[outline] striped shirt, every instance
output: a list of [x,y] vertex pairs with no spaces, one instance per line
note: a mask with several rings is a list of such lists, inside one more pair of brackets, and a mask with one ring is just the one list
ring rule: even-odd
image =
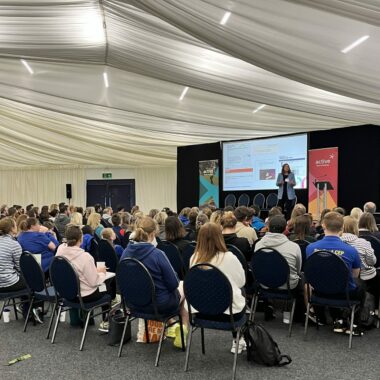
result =
[[11,286],[15,284],[19,281],[20,265],[20,258],[22,253],[22,249],[19,243],[10,235],[0,236],[0,288],[3,288]]

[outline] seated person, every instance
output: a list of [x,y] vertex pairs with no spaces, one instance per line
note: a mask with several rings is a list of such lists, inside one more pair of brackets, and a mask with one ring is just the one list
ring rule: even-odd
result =
[[47,274],[57,246],[59,245],[58,241],[48,232],[47,228],[43,229],[49,233],[41,232],[41,227],[37,218],[30,217],[21,223],[20,227],[22,232],[18,237],[18,241],[21,246],[23,251],[28,251],[35,254],[41,254],[41,264],[43,271]]
[[[67,241],[59,246],[57,252],[57,256],[66,257],[75,268],[78,274],[80,285],[80,294],[84,302],[87,303],[98,301],[103,297],[105,293],[99,291],[99,285],[103,284],[106,278],[106,267],[97,268],[93,257],[87,252],[80,248],[83,236],[82,232],[79,226],[75,225],[68,225],[65,234]],[[102,331],[108,327],[105,322],[106,317],[105,313],[109,307],[107,305],[102,307],[103,312],[103,321],[101,324]]]
[[235,230],[237,222],[237,220],[232,212],[225,212],[221,220],[222,232],[223,238],[226,245],[230,244],[234,246],[240,250],[244,255],[247,261],[250,262],[252,254],[252,251],[249,243],[247,239],[243,237],[237,237]]
[[255,229],[256,233],[260,232],[265,226],[264,220],[260,219],[260,215],[261,211],[259,206],[257,205],[253,205],[252,208],[254,212],[254,216],[252,220],[251,227],[253,227]]
[[302,240],[306,241],[310,243],[315,241],[317,240],[313,237],[311,235],[312,217],[308,214],[305,214],[298,216],[295,218],[293,231],[289,236],[289,240],[293,241],[298,240]]
[[370,241],[371,245],[375,252],[375,254],[379,262],[380,256],[380,233],[378,230],[374,216],[368,212],[364,212],[361,216],[359,220],[359,237],[364,239]]
[[[244,270],[240,262],[236,256],[227,249],[219,226],[213,223],[207,223],[200,228],[195,252],[190,259],[190,267],[199,263],[210,263],[219,269],[229,279],[232,289],[232,298],[233,296],[232,310],[235,321],[241,319],[245,312],[245,298],[242,294],[242,288],[244,287],[246,279]],[[238,343],[236,341],[236,333],[233,333],[233,342],[231,352],[235,353],[236,343],[238,346],[238,354],[247,348],[243,337]],[[214,316],[210,317],[213,320],[219,320],[225,322],[230,322],[230,311],[228,307],[223,314],[216,319]],[[192,312],[196,313],[196,310],[192,308]],[[203,319],[209,316],[202,316]]]
[[125,234],[121,226],[121,221],[122,223],[121,217],[119,213],[114,213],[111,218],[112,224],[112,228],[114,232],[116,235],[115,244],[116,244],[123,247],[124,250],[127,246],[127,242],[124,236]]
[[167,216],[166,212],[162,211],[155,215],[153,219],[155,220],[158,225],[158,231],[157,236],[160,240],[164,240],[166,239],[165,232],[165,221],[167,217]]
[[[133,243],[131,241],[122,254],[121,261],[127,258],[134,258],[140,261],[149,271],[154,281],[156,292],[156,299],[158,312],[163,314],[170,313],[178,309],[179,304],[185,335],[187,335],[188,317],[187,311],[183,307],[184,298],[182,288],[175,272],[164,252],[156,248],[152,243],[155,239],[157,231],[157,224],[151,217],[142,217],[138,222],[135,229]],[[180,331],[180,326],[175,327],[175,336],[174,345],[181,348]],[[148,306],[145,312],[150,313],[154,312],[152,307]]]
[[104,228],[101,233],[102,239],[107,241],[114,249],[119,259],[122,255],[124,250],[122,246],[117,244],[116,243],[115,245],[116,235],[112,228]]
[[[287,224],[283,215],[275,215],[269,219],[269,230],[261,240],[259,240],[255,246],[255,252],[263,248],[271,248],[277,251],[285,258],[288,263],[290,271],[289,282],[290,288],[293,289],[297,288],[302,289],[300,278],[300,274],[302,263],[302,257],[300,247],[295,243],[290,241],[284,234]],[[285,284],[280,287],[280,289],[287,289],[287,285]]]
[[181,255],[184,250],[190,243],[186,238],[185,240],[186,232],[180,220],[175,216],[168,216],[165,221],[165,234],[166,240],[174,244],[178,249]]
[[234,214],[237,220],[236,231],[237,236],[247,238],[248,242],[252,246],[257,239],[257,235],[254,228],[250,226],[253,216],[253,211],[245,206],[239,206],[234,210]]
[[[340,235],[343,229],[343,216],[339,213],[332,211],[324,215],[322,222],[322,226],[326,237],[314,243],[309,244],[306,249],[306,253],[307,257],[311,256],[315,251],[326,250],[331,252],[341,257],[346,264],[349,270],[349,294],[351,299],[359,300],[363,300],[363,290],[357,285],[355,281],[359,276],[361,264],[358,252],[355,248],[345,243],[340,239]],[[341,309],[330,308],[330,315],[335,319],[334,326],[334,332],[345,332],[347,329],[347,322],[342,319]],[[361,335],[360,329],[354,328],[353,335]],[[345,294],[341,296],[345,299]]]

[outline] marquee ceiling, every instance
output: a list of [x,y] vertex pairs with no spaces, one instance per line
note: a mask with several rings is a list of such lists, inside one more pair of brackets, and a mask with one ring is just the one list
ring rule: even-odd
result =
[[[380,124],[380,40],[379,36],[380,8],[377,1],[336,0],[315,2],[306,0],[246,0],[234,1],[212,0],[131,0],[127,1],[109,0],[46,0],[32,1],[8,0],[0,3],[0,145],[4,154],[0,156],[0,168],[65,165],[96,166],[166,166],[176,164],[176,146],[225,140],[267,136],[364,124]],[[370,37],[346,55],[341,50],[365,34]],[[227,11],[232,13],[224,26],[219,23]],[[186,86],[189,90],[180,98]],[[21,60],[25,60],[31,73]],[[258,112],[252,112],[265,104]]]

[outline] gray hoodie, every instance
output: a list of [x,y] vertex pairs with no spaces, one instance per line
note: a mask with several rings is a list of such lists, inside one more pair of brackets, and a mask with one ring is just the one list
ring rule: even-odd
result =
[[[271,248],[276,250],[285,258],[289,265],[290,271],[290,279],[289,277],[290,288],[293,289],[297,287],[300,278],[299,275],[301,269],[302,261],[302,256],[300,248],[296,243],[289,241],[285,235],[279,233],[275,233],[267,232],[265,236],[255,244],[255,251],[256,251],[262,248]],[[279,288],[282,289],[287,289],[287,285],[285,284]]]

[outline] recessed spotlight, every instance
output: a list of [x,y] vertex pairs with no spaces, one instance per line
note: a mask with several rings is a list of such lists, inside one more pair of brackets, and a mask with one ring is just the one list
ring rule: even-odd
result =
[[229,11],[227,11],[224,15],[220,22],[221,25],[225,25],[231,15],[231,12]]
[[251,112],[256,113],[261,110],[267,105],[263,104],[261,105]]
[[34,74],[34,71],[33,70],[27,62],[28,61],[26,61],[23,59],[21,59],[22,64],[24,65],[30,74]]
[[185,96],[189,89],[189,87],[185,87],[181,94],[180,98],[179,99],[180,101],[183,100],[183,99]]
[[340,51],[345,54],[365,41],[371,36],[367,35],[364,35],[366,36],[363,36],[342,50]]
[[103,72],[103,76],[105,87],[108,88],[109,86],[108,76],[106,72]]

